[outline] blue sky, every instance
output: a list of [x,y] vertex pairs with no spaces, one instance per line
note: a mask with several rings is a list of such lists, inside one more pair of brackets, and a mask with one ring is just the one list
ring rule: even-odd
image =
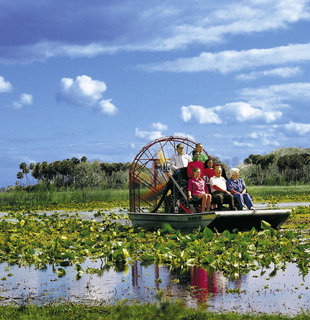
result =
[[94,0],[38,1],[28,0],[0,1],[0,187],[15,184],[19,163],[52,161],[85,156],[91,161],[96,159],[107,162],[131,162],[141,148],[152,140],[161,136],[182,135],[203,143],[207,152],[223,160],[240,162],[250,154],[265,154],[282,147],[309,147],[310,125],[310,35],[310,0],[251,0],[241,1],[225,0],[219,1],[197,0],[190,1]]

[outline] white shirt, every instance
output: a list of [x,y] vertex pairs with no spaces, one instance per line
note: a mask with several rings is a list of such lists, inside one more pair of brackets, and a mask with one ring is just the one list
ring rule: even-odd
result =
[[219,191],[215,189],[214,186],[216,186],[222,189],[223,190],[227,191],[226,182],[226,180],[222,177],[223,176],[219,177],[214,176],[210,178],[210,181],[211,193],[215,191]]
[[189,155],[185,154],[179,155],[181,154],[175,154],[171,157],[170,162],[171,168],[174,170],[176,170],[180,168],[187,167],[188,163],[192,161],[191,157]]

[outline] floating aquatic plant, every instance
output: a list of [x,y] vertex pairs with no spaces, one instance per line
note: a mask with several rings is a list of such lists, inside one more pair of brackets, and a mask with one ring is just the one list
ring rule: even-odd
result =
[[[55,273],[60,277],[65,276],[67,266],[74,265],[77,273],[77,279],[83,276],[84,272],[101,274],[102,270],[113,267],[119,270],[124,270],[135,261],[139,261],[145,265],[153,263],[169,265],[173,268],[186,268],[190,266],[201,266],[208,269],[218,270],[235,278],[251,270],[264,269],[271,267],[276,271],[281,268],[285,268],[286,262],[295,262],[303,276],[309,272],[310,262],[310,251],[309,230],[285,230],[277,231],[273,229],[266,223],[262,223],[262,231],[253,229],[247,232],[232,233],[228,231],[221,233],[214,232],[207,228],[186,234],[176,231],[169,225],[164,225],[162,229],[154,231],[136,230],[129,225],[118,222],[116,213],[100,215],[100,221],[92,219],[85,220],[76,215],[72,215],[57,213],[50,215],[27,212],[9,213],[0,222],[0,263],[16,264],[22,266],[33,265],[39,269],[44,269],[51,264]],[[102,266],[99,270],[89,268],[85,271],[80,267],[86,258],[102,260]],[[121,214],[123,220],[126,214]]]

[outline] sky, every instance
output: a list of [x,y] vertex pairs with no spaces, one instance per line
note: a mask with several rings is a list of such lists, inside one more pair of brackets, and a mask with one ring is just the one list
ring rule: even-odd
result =
[[91,0],[35,0],[0,1],[0,187],[14,185],[20,162],[50,162],[69,158],[86,156],[89,161],[97,160],[107,162],[131,162],[142,147],[158,137],[177,135],[187,137],[202,143],[207,152],[232,165],[240,163],[251,154],[265,154],[283,147],[309,148],[310,126],[310,0],[223,0],[219,1],[199,0],[186,1],[182,0]]

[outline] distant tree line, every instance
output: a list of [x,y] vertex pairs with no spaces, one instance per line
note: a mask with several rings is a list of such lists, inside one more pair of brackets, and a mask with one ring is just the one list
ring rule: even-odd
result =
[[[59,188],[73,187],[77,189],[94,188],[128,188],[128,182],[130,163],[109,163],[96,161],[89,162],[84,155],[80,160],[74,156],[72,159],[67,159],[60,161],[55,161],[51,163],[44,162],[32,163],[28,166],[24,161],[19,166],[20,170],[17,174],[17,178],[20,182],[17,184],[26,186],[29,189],[34,189],[38,185],[44,185],[48,186],[53,185]],[[36,180],[36,184],[31,186],[29,175],[30,175]]]
[[259,185],[278,185],[295,184],[310,183],[310,148],[306,149],[296,148],[281,148],[266,155],[252,154],[244,160],[244,164],[240,166],[241,174],[248,184]]

